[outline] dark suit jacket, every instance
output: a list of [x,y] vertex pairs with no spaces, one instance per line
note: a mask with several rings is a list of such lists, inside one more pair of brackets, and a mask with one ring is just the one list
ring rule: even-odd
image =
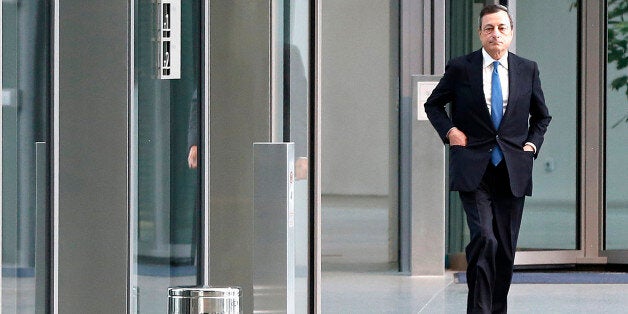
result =
[[[424,105],[428,118],[444,142],[448,144],[447,133],[454,126],[466,134],[468,141],[466,147],[454,146],[450,147],[450,189],[460,191],[473,191],[478,187],[490,159],[491,152],[496,144],[501,148],[508,171],[513,195],[518,197],[532,194],[532,166],[535,155],[522,149],[525,143],[530,142],[536,145],[537,155],[541,148],[546,130],[551,118],[545,103],[540,81],[537,64],[511,53],[508,57],[509,93],[508,104],[498,130],[493,126],[484,95],[482,71],[483,60],[482,51],[478,50],[468,55],[451,60],[446,67],[445,74]],[[445,111],[446,103],[451,103],[450,115]]]

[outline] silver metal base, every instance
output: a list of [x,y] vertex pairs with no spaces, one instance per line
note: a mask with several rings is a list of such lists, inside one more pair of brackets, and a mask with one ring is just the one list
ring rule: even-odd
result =
[[168,313],[173,314],[237,314],[242,313],[240,306],[241,289],[238,287],[226,287],[221,288],[213,287],[177,287],[173,288],[169,288]]

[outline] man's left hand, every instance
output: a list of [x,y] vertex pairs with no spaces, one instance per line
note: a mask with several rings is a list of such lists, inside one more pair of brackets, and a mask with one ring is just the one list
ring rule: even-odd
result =
[[525,145],[523,148],[524,151],[534,152],[534,148],[530,145]]

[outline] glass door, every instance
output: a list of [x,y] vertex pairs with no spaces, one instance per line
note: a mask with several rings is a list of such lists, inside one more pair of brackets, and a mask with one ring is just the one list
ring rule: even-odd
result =
[[[514,20],[515,36],[509,50],[522,57],[538,62],[546,102],[553,117],[540,153],[534,164],[533,179],[534,183],[533,196],[526,199],[518,246],[517,264],[547,263],[551,255],[553,262],[563,263],[568,262],[574,263],[581,247],[579,195],[578,191],[579,183],[579,105],[579,61],[578,57],[579,15],[578,0],[558,0],[554,1],[534,0],[518,1],[511,0],[507,3]],[[449,1],[450,27],[448,50],[450,59],[481,48],[477,34],[479,12],[486,1]],[[448,254],[463,252],[464,246],[468,241],[468,233],[457,191],[450,196]],[[551,21],[552,28],[561,31],[548,31],[546,21]],[[560,52],[556,51],[555,47],[560,47]]]
[[[569,0],[551,1],[527,0],[525,1],[510,1],[516,12],[515,22],[516,54],[538,62],[546,102],[553,118],[540,153],[535,161],[533,174],[534,186],[533,197],[527,198],[518,246],[519,250],[579,250],[578,203],[578,108],[578,10],[577,1]],[[546,32],[544,21],[550,21],[561,32]],[[551,52],[553,47],[561,47],[560,53]],[[539,40],[539,34],[543,34],[543,39]]]
[[[200,201],[199,176],[201,149],[199,140],[200,124],[200,96],[201,0],[180,1],[180,76],[175,76],[177,59],[173,48],[176,43],[175,24],[176,10],[173,5],[170,14],[158,7],[162,1],[134,0],[134,87],[131,114],[131,296],[130,312],[135,313],[158,313],[167,310],[168,287],[183,285],[193,285],[197,283],[198,250]],[[166,45],[172,44],[169,56]],[[173,41],[165,40],[169,35]]]
[[296,262],[295,281],[296,308],[298,313],[304,313],[313,308],[311,301],[312,292],[313,269],[310,259],[313,253],[310,243],[310,222],[312,218],[309,194],[311,181],[309,180],[310,166],[309,142],[310,128],[309,120],[310,114],[309,95],[310,33],[309,24],[310,20],[309,1],[305,0],[283,0],[283,30],[282,47],[277,47],[283,51],[282,75],[283,79],[282,116],[282,129],[283,141],[294,143],[295,151],[295,189],[294,193],[295,219],[295,248]]
[[628,76],[626,72],[628,56],[625,48],[628,37],[628,2],[619,0],[607,0],[607,62],[606,72],[607,76],[606,93],[606,178],[605,182],[606,192],[606,229],[605,246],[606,250],[628,251],[628,227],[628,193],[626,193],[626,178],[628,178],[628,164],[625,159],[628,154],[628,102]]
[[49,168],[50,132],[50,5],[48,1],[25,0],[21,1],[5,1],[1,2],[0,12],[2,41],[0,47],[2,67],[0,71],[1,101],[0,109],[1,131],[0,150],[2,154],[1,163],[0,205],[1,221],[1,304],[0,313],[47,313],[49,301],[49,259],[50,223],[49,200],[50,172]]

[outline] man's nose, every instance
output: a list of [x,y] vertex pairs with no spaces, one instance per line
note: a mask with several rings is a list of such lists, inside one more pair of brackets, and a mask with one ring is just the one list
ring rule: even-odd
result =
[[502,37],[504,35],[498,31],[494,31],[489,35],[492,37],[496,39],[498,39]]

